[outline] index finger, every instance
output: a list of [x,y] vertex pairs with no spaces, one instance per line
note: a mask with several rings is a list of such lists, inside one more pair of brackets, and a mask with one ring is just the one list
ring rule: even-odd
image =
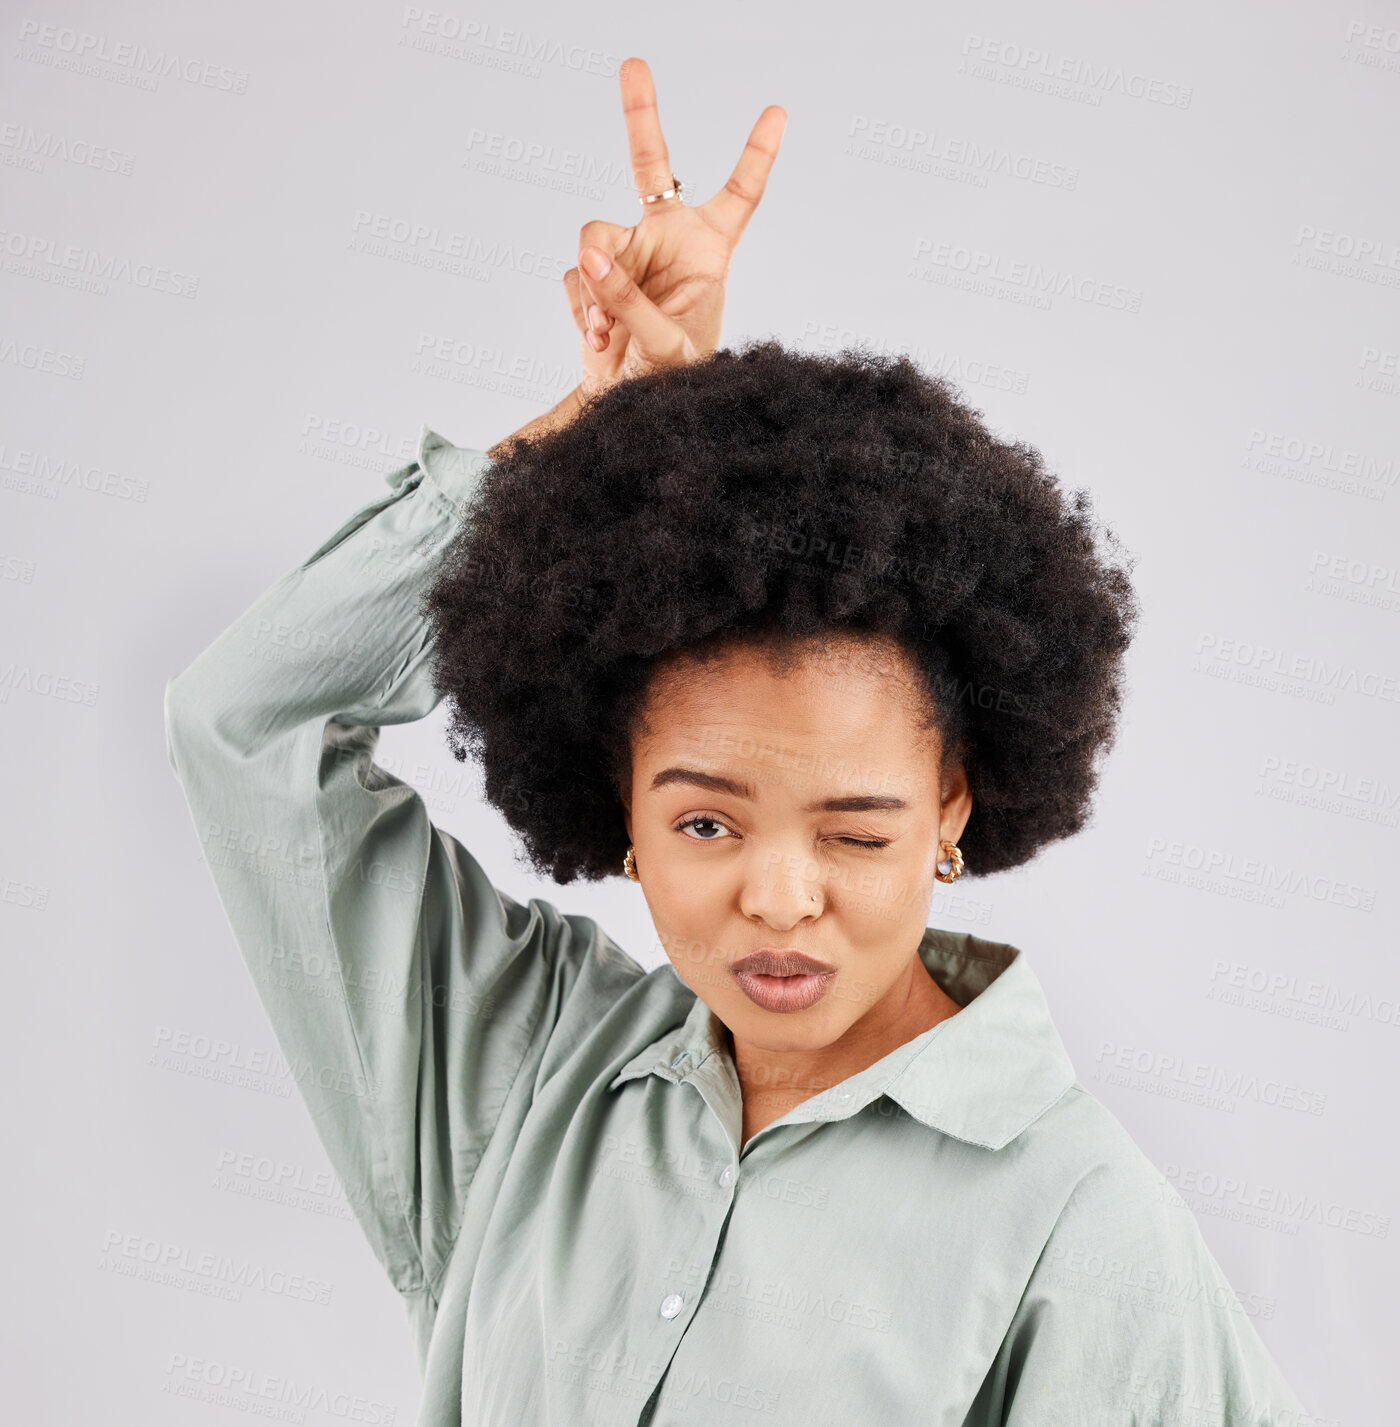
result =
[[624,114],[628,135],[630,159],[639,196],[661,192],[673,186],[669,155],[661,128],[654,84],[647,62],[637,57],[628,57],[619,70]]

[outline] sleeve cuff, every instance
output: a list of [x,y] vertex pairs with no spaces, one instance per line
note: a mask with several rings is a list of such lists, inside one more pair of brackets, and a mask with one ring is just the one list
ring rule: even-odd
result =
[[416,468],[422,472],[422,481],[433,488],[459,515],[464,514],[473,502],[483,473],[490,464],[490,459],[482,449],[456,446],[424,423],[419,434],[416,462],[385,475],[386,482],[397,490]]

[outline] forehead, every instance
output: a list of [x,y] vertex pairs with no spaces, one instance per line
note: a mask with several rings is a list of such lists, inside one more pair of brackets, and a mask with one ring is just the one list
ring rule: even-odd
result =
[[937,735],[927,726],[928,702],[910,658],[892,642],[864,636],[787,647],[781,661],[765,646],[737,644],[699,660],[682,655],[667,661],[652,682],[633,753],[637,771],[685,758],[688,766],[734,773],[756,785],[779,780],[791,787],[872,791],[872,780],[884,791],[909,790],[928,781],[930,759],[937,756]]

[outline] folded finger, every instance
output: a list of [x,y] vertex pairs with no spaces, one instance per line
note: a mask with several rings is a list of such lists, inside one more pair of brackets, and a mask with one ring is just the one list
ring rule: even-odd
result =
[[588,327],[585,305],[581,293],[579,270],[575,267],[568,270],[564,275],[565,294],[577,327],[582,335],[586,335]]

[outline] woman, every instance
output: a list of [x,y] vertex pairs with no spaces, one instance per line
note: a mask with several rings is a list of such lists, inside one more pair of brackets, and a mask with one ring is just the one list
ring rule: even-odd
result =
[[[621,85],[643,217],[634,229],[590,223],[565,287],[582,337],[584,383],[553,411],[483,455],[423,429],[417,457],[167,686],[167,740],[232,925],[333,1164],[413,1323],[423,1369],[422,1424],[732,1423],[1296,1424],[1307,1420],[1176,1193],[1075,1075],[1022,950],[925,925],[936,881],[1012,868],[1081,826],[1119,705],[1122,657],[1137,613],[1128,577],[1099,550],[1084,495],[1065,496],[1031,447],[997,441],[948,387],[903,360],[795,354],[774,341],[717,351],[728,259],[763,190],[786,116],[765,110],[727,187],[698,210],[679,204],[646,65],[628,60]],[[533,864],[562,883],[625,873],[640,884],[668,959],[648,973],[588,918],[505,896],[408,787],[372,761],[380,726],[421,718],[447,697],[454,753],[482,760],[486,794],[518,830]]]

